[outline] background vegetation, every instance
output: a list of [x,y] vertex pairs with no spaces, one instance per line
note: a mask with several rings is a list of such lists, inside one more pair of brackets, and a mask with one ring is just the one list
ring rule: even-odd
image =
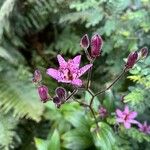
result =
[[[126,104],[139,113],[138,120],[142,122],[146,119],[150,124],[150,94],[150,56],[145,61],[139,62],[132,71],[110,90],[96,99],[109,110],[108,111],[111,117],[107,117],[105,121],[100,121],[100,125],[101,129],[98,136],[91,131],[93,127],[92,121],[90,116],[83,108],[76,103],[69,103],[62,106],[61,109],[56,109],[54,105],[50,102],[44,104],[40,102],[36,88],[32,83],[32,73],[37,67],[42,71],[44,83],[48,86],[51,94],[54,95],[54,89],[58,86],[57,82],[45,75],[45,69],[51,66],[57,67],[56,54],[61,53],[67,58],[73,57],[77,54],[83,54],[79,44],[81,37],[87,32],[90,36],[96,32],[101,35],[104,41],[103,54],[95,63],[93,74],[93,83],[92,85],[93,91],[103,88],[113,81],[113,80],[120,71],[124,64],[124,58],[126,58],[130,51],[136,50],[144,46],[150,47],[150,0],[1,0],[0,3],[0,150],[7,150],[11,149],[22,150],[50,150],[69,149],[76,150],[91,149],[114,150],[146,150],[150,149],[150,136],[140,132],[136,128],[132,128],[126,131],[123,127],[119,132],[114,125],[115,124],[113,115],[116,107],[122,107]],[[89,96],[87,93],[81,93],[75,98],[88,100]],[[82,64],[87,63],[86,58],[82,57]],[[125,95],[123,102],[120,99]],[[65,87],[69,90],[69,86]]]

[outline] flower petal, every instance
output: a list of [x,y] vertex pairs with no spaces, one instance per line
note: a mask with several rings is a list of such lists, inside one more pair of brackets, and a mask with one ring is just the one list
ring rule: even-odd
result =
[[137,124],[138,126],[139,122],[133,119],[129,119],[128,122],[133,124]]
[[121,110],[119,109],[117,109],[116,112],[117,116],[122,117],[123,117],[123,114]]
[[82,80],[78,79],[74,79],[71,83],[78,86],[82,86]]
[[124,121],[124,119],[120,118],[118,118],[115,120],[119,123],[125,122]]
[[125,106],[124,112],[125,114],[129,114],[129,107],[127,106]]
[[80,63],[81,59],[81,55],[76,56],[73,60],[74,64],[76,67],[77,68],[79,68]]
[[129,113],[128,118],[132,119],[136,117],[137,116],[137,112],[133,111]]
[[59,66],[62,67],[66,66],[67,63],[63,57],[59,54],[58,56],[57,54],[58,63],[59,61]]
[[92,67],[92,64],[87,64],[89,65],[86,65],[83,67],[79,69],[78,77],[82,76],[86,71]]
[[59,80],[59,71],[55,69],[51,68],[47,69],[47,72],[46,73],[53,78],[57,80]]
[[124,122],[124,125],[126,129],[127,129],[131,128],[131,124],[128,122]]

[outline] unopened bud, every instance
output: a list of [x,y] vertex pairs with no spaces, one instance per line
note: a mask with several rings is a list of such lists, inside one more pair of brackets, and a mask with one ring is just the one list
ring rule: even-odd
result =
[[138,58],[138,54],[137,51],[133,51],[135,52],[132,52],[128,55],[127,62],[125,65],[126,68],[129,69],[133,67],[136,62]]
[[103,43],[103,41],[100,35],[98,34],[96,34],[92,36],[91,41],[91,57],[94,58],[95,58],[101,55]]
[[148,48],[147,47],[143,47],[139,52],[139,59],[143,59],[147,57],[148,55]]
[[44,85],[42,85],[38,87],[38,92],[42,102],[44,103],[47,102],[50,97],[48,92],[48,88]]
[[102,118],[106,117],[107,113],[107,112],[106,108],[105,108],[101,106],[99,109],[99,113]]
[[67,93],[65,89],[61,87],[58,87],[55,91],[56,94],[61,100],[65,100],[66,99],[66,95]]
[[59,97],[55,96],[54,98],[53,96],[53,101],[56,105],[58,109],[61,105],[61,99]]
[[42,76],[40,70],[36,69],[38,70],[35,70],[33,77],[33,80],[32,81],[36,83],[41,81],[42,80]]
[[81,38],[80,42],[80,46],[84,49],[87,49],[89,47],[90,41],[89,43],[89,38],[87,34],[86,34]]

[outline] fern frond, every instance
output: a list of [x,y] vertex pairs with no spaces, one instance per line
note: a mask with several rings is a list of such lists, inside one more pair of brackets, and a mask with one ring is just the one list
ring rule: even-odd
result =
[[13,148],[13,139],[16,135],[16,132],[14,131],[17,124],[17,120],[10,115],[8,114],[9,115],[4,115],[1,111],[0,114],[0,149],[3,150],[9,150],[9,148]]
[[0,9],[0,42],[2,40],[2,36],[3,36],[4,29],[7,30],[8,30],[9,26],[9,17],[11,14],[13,9],[16,2],[16,0],[8,0],[4,1]]
[[0,107],[3,112],[6,113],[13,109],[13,114],[15,117],[24,118],[22,117],[29,118],[30,118],[36,121],[39,121],[43,111],[43,105],[39,102],[39,98],[37,95],[37,93],[34,86],[33,87],[32,82],[28,80],[26,75],[23,76],[26,76],[26,79],[22,79],[20,75],[16,74],[18,73],[14,68],[14,71],[11,67],[10,70],[6,72],[7,71],[0,72]]

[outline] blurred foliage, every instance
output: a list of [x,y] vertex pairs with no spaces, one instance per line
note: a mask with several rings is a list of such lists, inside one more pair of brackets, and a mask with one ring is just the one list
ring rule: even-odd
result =
[[[50,66],[56,66],[56,54],[61,53],[67,58],[72,57],[78,53],[83,54],[79,45],[80,39],[83,34],[88,33],[90,36],[97,31],[103,37],[104,41],[103,54],[95,63],[94,68],[92,85],[93,91],[104,88],[114,79],[123,66],[123,59],[127,56],[130,51],[146,46],[150,48],[150,0],[54,0],[1,0],[0,3],[0,149],[5,150],[13,149],[20,150],[51,150],[68,149],[77,150],[90,149],[113,150],[146,150],[150,149],[150,140],[148,136],[140,132],[135,128],[127,131],[116,127],[114,119],[114,113],[115,107],[123,107],[126,103],[133,109],[139,112],[138,120],[142,122],[146,119],[150,124],[150,105],[149,101],[150,77],[150,56],[144,61],[140,61],[130,73],[127,80],[121,79],[120,84],[116,84],[113,90],[110,90],[100,97],[96,98],[94,106],[96,113],[100,101],[108,110],[109,115],[105,120],[101,120],[98,115],[100,130],[94,132],[94,121],[86,108],[83,108],[76,103],[70,103],[63,105],[58,111],[51,102],[44,104],[40,103],[36,89],[32,84],[32,73],[34,69],[38,67],[42,72],[45,83],[49,88],[52,95],[58,83],[46,76],[45,69]],[[88,93],[80,93],[75,99],[82,100],[88,101],[89,97]],[[123,104],[120,100],[120,95],[126,95]],[[86,63],[86,59],[82,56],[82,63]],[[65,88],[70,90],[70,86]]]

